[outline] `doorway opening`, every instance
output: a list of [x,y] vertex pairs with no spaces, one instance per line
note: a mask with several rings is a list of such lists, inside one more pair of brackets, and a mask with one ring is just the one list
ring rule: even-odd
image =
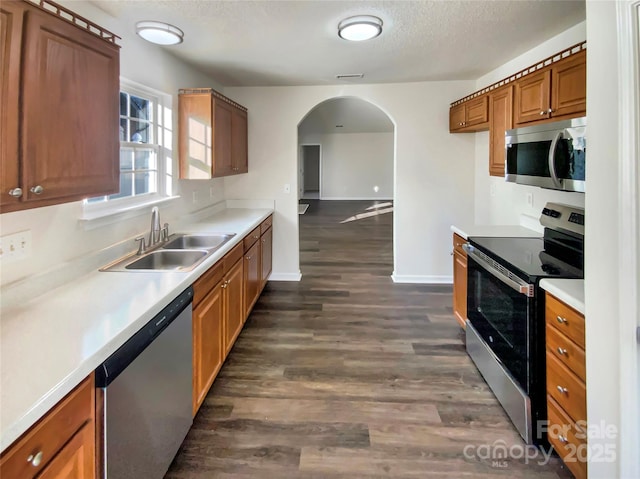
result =
[[302,144],[300,148],[299,173],[299,199],[321,199],[321,179],[322,175],[321,144]]

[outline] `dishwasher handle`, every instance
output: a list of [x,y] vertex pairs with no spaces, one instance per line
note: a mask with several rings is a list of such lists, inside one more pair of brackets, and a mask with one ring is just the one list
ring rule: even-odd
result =
[[190,286],[178,296],[167,306],[128,340],[95,370],[95,379],[96,387],[101,388],[105,388],[119,376],[126,368],[130,364],[185,310],[191,303],[193,299],[193,288]]

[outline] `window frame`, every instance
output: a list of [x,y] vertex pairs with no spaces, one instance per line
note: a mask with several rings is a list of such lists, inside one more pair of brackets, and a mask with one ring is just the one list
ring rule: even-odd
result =
[[[82,220],[90,220],[131,211],[170,200],[179,197],[174,195],[176,179],[174,175],[175,167],[172,160],[173,119],[172,110],[172,96],[168,94],[121,77],[119,91],[151,101],[152,105],[150,138],[154,142],[146,143],[120,141],[119,154],[124,148],[131,149],[151,149],[155,151],[157,168],[156,179],[156,191],[136,196],[130,196],[118,198],[110,198],[106,195],[101,196],[107,200],[96,202],[89,202],[87,197],[82,204]],[[119,113],[119,122],[122,117]]]

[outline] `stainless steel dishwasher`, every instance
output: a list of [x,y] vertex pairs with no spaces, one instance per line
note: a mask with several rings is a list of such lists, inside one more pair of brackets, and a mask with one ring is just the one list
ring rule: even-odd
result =
[[96,371],[96,385],[98,389],[98,399],[102,398],[104,444],[101,450],[103,477],[109,479],[162,479],[192,424],[192,307],[193,289],[189,287],[104,362]]

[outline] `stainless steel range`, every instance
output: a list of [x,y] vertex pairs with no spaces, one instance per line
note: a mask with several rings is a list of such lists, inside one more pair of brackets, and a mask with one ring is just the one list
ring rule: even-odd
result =
[[466,332],[467,351],[527,444],[545,444],[546,409],[545,388],[545,336],[544,319],[545,297],[539,286],[542,278],[583,278],[584,210],[571,206],[548,203],[542,211],[540,222],[545,228],[543,238],[472,237],[464,247],[468,256],[468,316]]

